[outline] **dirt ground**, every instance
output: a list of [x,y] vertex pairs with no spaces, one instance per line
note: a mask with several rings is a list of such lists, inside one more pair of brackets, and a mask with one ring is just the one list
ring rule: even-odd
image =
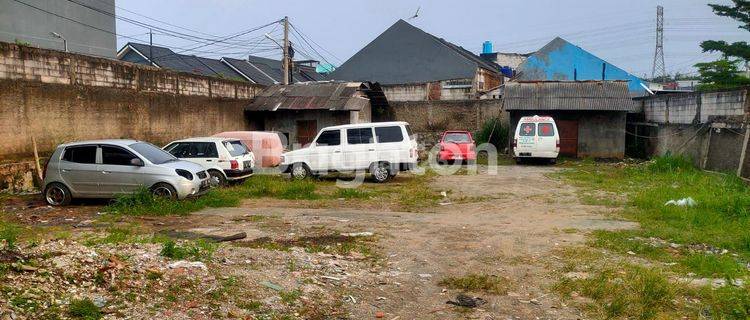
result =
[[[633,228],[633,223],[606,218],[607,208],[580,204],[575,188],[548,176],[558,168],[550,166],[498,166],[496,174],[487,174],[487,168],[481,169],[479,174],[437,176],[430,185],[437,192],[446,191],[439,205],[412,212],[389,211],[377,206],[358,206],[346,201],[328,203],[323,207],[303,201],[252,199],[244,201],[241,207],[207,209],[181,218],[144,218],[140,221],[157,229],[169,229],[176,233],[226,235],[246,231],[248,238],[221,247],[215,256],[223,262],[208,265],[209,270],[239,277],[266,304],[280,303],[269,296],[274,291],[258,283],[267,281],[285,288],[300,288],[305,300],[324,299],[338,314],[333,318],[368,319],[579,319],[584,318],[580,311],[564,303],[549,288],[561,275],[556,270],[562,263],[555,255],[559,249],[583,243],[587,230]],[[372,242],[375,259],[304,252],[294,249],[289,252],[269,253],[258,239],[293,239],[312,234],[342,234],[372,232],[361,236]],[[487,303],[475,309],[465,309],[446,304],[462,291],[439,284],[441,280],[450,277],[461,277],[470,274],[483,274],[499,277],[505,289],[501,293],[473,292],[468,294],[483,298]],[[148,318],[211,318],[215,316],[151,308]],[[76,220],[96,218],[98,206],[84,205],[83,215]],[[65,211],[55,211],[56,221],[81,222],[67,219]],[[24,214],[23,219],[37,223],[45,216]],[[289,267],[279,267],[291,262],[299,264],[302,271]],[[222,312],[222,317],[241,318],[232,312]],[[136,310],[126,308],[121,313],[127,314]],[[115,312],[107,317],[119,318]]]

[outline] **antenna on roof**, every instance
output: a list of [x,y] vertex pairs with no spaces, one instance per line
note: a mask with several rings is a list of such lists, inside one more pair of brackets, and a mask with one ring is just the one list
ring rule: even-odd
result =
[[408,18],[408,20],[411,20],[417,18],[419,16],[419,12],[421,8],[421,6],[418,6],[418,7],[415,13],[412,17]]

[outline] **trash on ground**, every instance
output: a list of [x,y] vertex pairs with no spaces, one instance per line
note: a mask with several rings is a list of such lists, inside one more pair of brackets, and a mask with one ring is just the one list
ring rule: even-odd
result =
[[445,302],[448,304],[465,307],[470,308],[474,308],[486,304],[486,300],[479,297],[471,297],[467,295],[463,294],[456,295],[456,301],[449,301]]
[[264,281],[260,283],[260,284],[271,289],[278,291],[282,291],[285,290],[281,286],[268,281]]
[[375,234],[372,232],[354,232],[352,233],[344,233],[340,234],[343,236],[352,237],[365,237],[372,236]]
[[186,268],[184,269],[198,268],[203,270],[207,270],[207,269],[206,265],[202,262],[193,262],[181,260],[170,264],[167,267],[170,269]]
[[677,200],[670,200],[668,201],[664,204],[665,206],[670,205],[674,205],[682,207],[693,207],[697,205],[697,202],[693,199],[690,197],[686,197],[688,198],[684,198]]

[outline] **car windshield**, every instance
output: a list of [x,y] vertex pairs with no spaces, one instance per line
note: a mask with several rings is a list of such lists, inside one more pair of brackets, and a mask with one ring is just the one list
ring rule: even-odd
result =
[[149,143],[143,142],[137,142],[128,146],[149,161],[154,164],[161,164],[177,160],[177,158],[165,151]]
[[456,143],[465,143],[472,142],[468,133],[463,133],[457,132],[455,133],[447,133],[444,137],[443,141],[445,142]]
[[224,141],[224,144],[231,156],[235,157],[243,155],[249,152],[248,151],[248,150],[242,142],[238,140],[233,140],[235,141]]

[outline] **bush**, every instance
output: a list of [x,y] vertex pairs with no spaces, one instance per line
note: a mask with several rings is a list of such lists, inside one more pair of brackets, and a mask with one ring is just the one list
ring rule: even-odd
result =
[[504,125],[499,118],[494,118],[489,120],[488,120],[483,124],[481,129],[474,134],[474,138],[477,144],[488,143],[493,144],[498,150],[502,150],[503,148],[507,147],[509,130],[508,126]]
[[89,299],[83,299],[81,300],[75,300],[70,303],[69,309],[69,313],[72,318],[76,319],[93,320],[97,320],[103,318],[100,309]]
[[655,158],[653,163],[648,168],[653,172],[677,172],[682,171],[687,172],[695,170],[693,163],[690,158],[680,155],[675,156],[668,153],[666,155]]
[[169,240],[163,244],[160,255],[171,259],[182,260],[186,259],[197,260],[210,260],[213,254],[216,249],[217,245],[204,240],[200,240],[181,246],[171,240]]

